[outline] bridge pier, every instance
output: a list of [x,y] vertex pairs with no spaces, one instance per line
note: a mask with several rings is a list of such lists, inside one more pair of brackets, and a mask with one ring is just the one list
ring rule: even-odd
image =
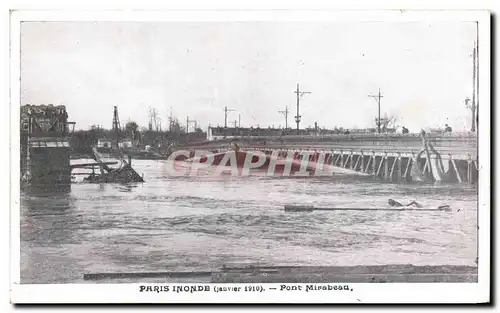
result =
[[398,154],[397,161],[397,181],[398,183],[402,181],[402,159],[400,154]]
[[386,155],[384,157],[384,174],[383,179],[386,180],[390,180],[389,171],[389,158],[386,153]]
[[360,168],[361,172],[365,173],[366,171],[367,163],[369,158],[367,158],[367,157],[362,151],[361,157],[361,161]]

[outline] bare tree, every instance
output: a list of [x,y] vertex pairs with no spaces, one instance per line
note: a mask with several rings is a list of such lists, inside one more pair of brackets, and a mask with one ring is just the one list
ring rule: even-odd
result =
[[149,130],[158,130],[158,114],[155,108],[149,108],[149,119],[150,117],[149,124]]

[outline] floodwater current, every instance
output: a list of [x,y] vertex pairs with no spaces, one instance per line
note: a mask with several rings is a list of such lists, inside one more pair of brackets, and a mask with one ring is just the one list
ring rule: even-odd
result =
[[[137,172],[144,175],[145,183],[127,185],[74,183],[68,193],[21,194],[21,283],[83,283],[83,273],[151,271],[203,271],[218,270],[224,265],[371,265],[394,264],[432,265],[475,265],[477,254],[477,189],[466,185],[405,184],[385,183],[363,176],[340,174],[330,177],[287,178],[255,176],[241,177],[223,176],[170,177],[166,170],[166,161],[134,160],[133,165]],[[407,211],[393,212],[375,210],[386,207],[389,198],[405,203],[415,200],[428,209],[444,204],[451,205],[452,212]],[[374,211],[344,211],[284,212],[284,204],[306,204],[325,207],[372,208]]]

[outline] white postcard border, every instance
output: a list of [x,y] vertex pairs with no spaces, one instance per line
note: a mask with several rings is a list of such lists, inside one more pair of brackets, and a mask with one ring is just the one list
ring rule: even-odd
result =
[[[479,79],[481,87],[479,97],[482,104],[479,119],[479,162],[480,166],[478,206],[478,246],[479,252],[478,283],[394,284],[349,284],[354,291],[343,291],[287,292],[271,291],[259,293],[217,293],[213,292],[181,293],[139,293],[139,284],[20,284],[19,172],[17,168],[19,161],[19,151],[15,148],[11,148],[10,203],[11,247],[11,301],[15,303],[73,303],[78,302],[111,303],[180,303],[238,302],[295,303],[419,303],[472,303],[489,301],[490,275],[490,144],[490,70],[481,70]],[[320,11],[316,10],[224,11],[182,10],[154,12],[140,11],[33,11],[12,11],[11,16],[11,61],[10,65],[11,105],[11,147],[18,146],[19,140],[19,104],[20,98],[20,21],[206,21],[376,21],[480,21],[479,33],[480,41],[480,68],[490,69],[490,17],[487,11],[436,11],[432,12],[412,11]],[[223,284],[228,287],[234,284]],[[272,284],[279,288],[279,284]],[[238,284],[244,286],[251,284]]]

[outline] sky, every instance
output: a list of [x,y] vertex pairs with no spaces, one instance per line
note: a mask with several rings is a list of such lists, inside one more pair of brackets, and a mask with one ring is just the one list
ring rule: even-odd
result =
[[113,106],[117,105],[122,126],[130,119],[145,127],[149,120],[149,108],[155,108],[166,127],[170,111],[184,125],[188,116],[202,127],[224,125],[224,106],[235,110],[228,113],[229,127],[241,116],[241,126],[283,126],[286,118],[278,112],[288,107],[291,111],[287,122],[294,127],[296,109],[296,84],[300,83],[301,90],[312,92],[302,97],[300,105],[301,127],[312,126],[316,121],[320,127],[373,128],[377,110],[377,102],[368,95],[382,91],[381,115],[396,116],[398,125],[404,125],[412,131],[428,128],[443,127],[446,123],[460,131],[470,127],[470,113],[463,103],[466,97],[472,98],[472,54],[476,32],[474,22],[442,22],[143,22],[23,22],[21,28],[21,104],[43,104],[66,105],[70,121],[76,121],[76,129],[88,129],[92,124],[112,128]]

